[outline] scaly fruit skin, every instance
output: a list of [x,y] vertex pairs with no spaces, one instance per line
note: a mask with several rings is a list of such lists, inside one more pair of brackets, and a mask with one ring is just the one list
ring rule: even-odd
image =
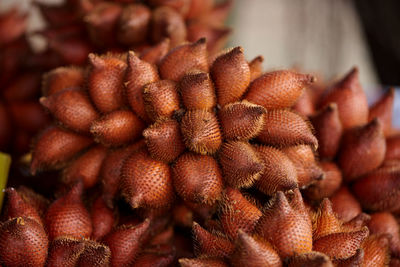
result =
[[6,266],[45,266],[48,248],[48,238],[43,226],[34,220],[27,217],[16,217],[7,221],[0,226],[0,262]]
[[53,202],[46,213],[45,222],[49,235],[49,239],[52,240],[58,237],[65,236],[80,238],[90,238],[92,231],[92,223],[90,217],[90,215],[86,209],[81,198],[83,190],[83,184],[79,180],[66,195]]

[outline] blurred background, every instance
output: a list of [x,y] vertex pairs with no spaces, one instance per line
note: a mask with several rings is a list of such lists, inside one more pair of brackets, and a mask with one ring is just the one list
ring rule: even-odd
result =
[[[240,45],[244,48],[249,59],[259,55],[263,55],[265,69],[290,68],[294,67],[306,72],[315,72],[325,81],[329,81],[347,72],[352,67],[357,65],[360,70],[360,79],[371,101],[379,95],[384,87],[400,85],[400,15],[400,0],[387,0],[383,1],[373,0],[366,1],[358,0],[235,0],[234,9],[229,18],[228,25],[233,29],[230,39],[229,46],[235,46]],[[31,32],[42,29],[45,25],[36,7],[32,6],[32,0],[0,0],[0,12],[5,11],[14,6],[18,6],[22,9],[30,12],[28,27]],[[41,38],[33,35],[31,39],[37,50],[43,50],[46,44]],[[63,0],[39,0],[42,2],[61,3]]]

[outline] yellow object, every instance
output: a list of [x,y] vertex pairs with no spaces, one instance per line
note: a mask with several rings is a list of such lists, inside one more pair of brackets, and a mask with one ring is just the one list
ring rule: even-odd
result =
[[6,186],[8,177],[9,170],[11,163],[11,159],[10,155],[3,153],[0,152],[0,210],[1,210],[3,202],[4,194],[4,192],[3,192]]

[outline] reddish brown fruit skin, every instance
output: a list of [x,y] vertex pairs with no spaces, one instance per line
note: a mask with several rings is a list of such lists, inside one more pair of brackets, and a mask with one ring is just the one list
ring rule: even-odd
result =
[[344,222],[347,222],[351,220],[361,213],[362,211],[360,203],[357,200],[350,192],[347,187],[343,186],[345,187],[340,188],[334,195],[330,197],[330,199],[332,203],[333,211],[337,214],[339,219]]
[[315,135],[318,141],[319,146],[318,149],[319,155],[323,158],[327,158],[331,159],[335,156],[339,148],[340,141],[343,132],[343,128],[339,118],[338,108],[336,103],[331,103],[317,114],[310,119],[315,130]]
[[162,41],[165,37],[169,38],[171,43],[171,47],[174,47],[184,42],[187,38],[187,33],[185,23],[183,19],[174,9],[164,6],[163,6],[154,10],[152,14],[151,25],[151,36],[152,40],[156,43]]
[[246,199],[237,189],[227,188],[224,194],[223,199],[220,205],[221,210],[220,215],[220,221],[224,231],[231,240],[236,240],[237,236],[240,231],[244,234],[251,234],[255,228],[258,220],[262,215],[262,212],[253,204]]
[[278,71],[266,73],[253,81],[250,85],[247,93],[245,99],[253,103],[263,106],[267,109],[278,109],[291,107],[295,103],[302,93],[304,87],[310,84],[314,81],[314,76],[302,74],[284,70],[285,71]]
[[391,236],[389,241],[392,254],[398,256],[400,255],[400,236],[399,232],[400,228],[395,218],[391,213],[387,212],[380,212],[378,213],[371,214],[371,218],[368,223],[368,227],[371,233],[376,235],[387,234]]
[[21,198],[23,199],[25,203],[29,203],[38,213],[41,218],[44,218],[44,216],[50,203],[50,201],[46,198],[45,197],[22,185],[18,187],[17,191]]
[[335,163],[326,161],[327,162],[321,162],[320,165],[324,173],[324,177],[323,179],[312,184],[306,189],[306,196],[311,199],[316,200],[320,200],[326,197],[332,196],[339,188],[341,184],[342,180],[342,175],[340,170]]
[[312,267],[330,267],[337,266],[332,264],[332,262],[328,256],[322,253],[314,251],[311,252],[297,255],[293,257],[291,257],[287,266],[290,267],[305,267],[303,266]]
[[218,104],[222,107],[229,103],[237,101],[243,96],[250,82],[250,69],[243,53],[243,48],[237,47],[217,57],[210,68],[210,74],[215,84]]
[[82,69],[74,67],[59,67],[47,73],[43,76],[43,80],[42,91],[44,96],[49,96],[58,92],[64,89],[69,88],[79,87],[83,85],[84,81],[84,72]]
[[78,261],[80,256],[85,248],[85,243],[80,240],[71,238],[66,238],[62,237],[54,240],[50,243],[49,254],[47,261],[47,267],[75,267]]
[[217,162],[214,158],[204,155],[199,155],[192,153],[186,153],[180,156],[173,167],[173,181],[175,189],[178,195],[187,201],[199,203],[204,203],[213,204],[216,200],[220,199],[223,187],[222,175]]
[[89,60],[92,67],[88,79],[88,90],[90,97],[99,111],[106,113],[117,110],[124,105],[123,92],[123,85],[125,73],[127,65],[124,61],[112,56],[107,56],[101,57],[93,54],[89,54]]
[[303,118],[299,115],[293,112],[286,110],[272,110],[266,112],[265,117],[264,128],[257,137],[257,139],[264,144],[283,147],[288,146],[292,146],[300,144],[304,144],[311,145],[315,150],[318,146],[318,141],[312,132],[313,130],[311,124],[307,120]]
[[314,181],[323,178],[323,172],[321,168],[317,165],[314,153],[311,147],[307,145],[296,145],[298,146],[287,147],[282,150],[288,157],[292,162],[296,168],[298,185],[300,187],[305,187]]
[[121,175],[121,171],[125,160],[128,156],[134,152],[145,148],[145,144],[143,139],[127,147],[121,148],[116,150],[110,151],[103,162],[100,174],[101,179],[104,198],[108,206],[112,207],[112,201],[115,196],[116,195],[120,185]]
[[36,221],[37,222],[41,224],[42,224],[42,220],[37,210],[31,204],[31,203],[25,201],[21,196],[15,189],[11,187],[4,190],[5,194],[6,192],[7,200],[5,207],[4,205],[5,210],[4,211],[4,215],[6,220],[13,218],[20,217],[26,217]]
[[259,179],[265,168],[264,163],[261,158],[256,151],[248,142],[238,141],[230,141],[223,144],[218,154],[219,158],[219,162],[223,171],[224,177],[226,183],[233,187],[239,188],[244,187],[249,187],[253,184]]
[[93,147],[71,163],[68,167],[63,170],[63,181],[68,184],[71,184],[78,180],[82,180],[85,188],[89,188],[94,186],[98,182],[100,170],[107,153],[106,148],[100,146]]
[[255,185],[259,190],[268,195],[272,195],[278,191],[287,191],[298,187],[297,178],[297,174],[296,169],[294,165],[286,155],[281,151],[275,148],[266,146],[257,146],[256,150],[258,153],[261,160],[263,161],[265,168],[259,179],[255,183]]
[[322,97],[320,105],[322,107],[328,105],[331,103],[336,103],[338,107],[339,114],[340,120],[342,123],[344,131],[345,130],[367,123],[368,117],[368,105],[367,101],[366,96],[359,82],[358,75],[358,68],[353,68],[344,78],[332,86],[332,88]]
[[237,102],[226,105],[218,112],[218,117],[220,121],[222,130],[225,138],[232,140],[247,140],[251,139],[255,137],[262,132],[263,128],[265,124],[265,119],[267,111],[261,106],[252,104],[246,101],[240,101],[242,102]]
[[143,121],[139,119],[139,117],[132,112],[127,110],[117,110],[106,115],[93,122],[90,129],[96,140],[106,146],[118,146],[136,141],[140,137],[145,125],[144,125]]
[[179,123],[177,121],[169,119],[160,119],[154,124],[150,126],[143,131],[143,135],[146,141],[147,147],[150,154],[153,158],[162,161],[167,162],[171,162],[177,158],[185,149],[185,146],[182,141],[182,137],[180,131]]
[[145,41],[147,34],[150,22],[151,14],[151,10],[144,5],[140,4],[132,4],[127,6],[123,9],[122,13],[119,19],[119,30],[117,35],[119,42],[128,45],[136,44]]
[[131,225],[122,226],[116,229],[104,238],[104,243],[108,245],[111,251],[111,267],[128,266],[133,263],[133,262],[139,253],[141,248],[143,237],[147,235],[149,228],[150,221],[147,219],[140,224],[135,226]]
[[17,217],[4,222],[0,227],[0,262],[6,266],[44,266],[46,261],[48,248],[48,239],[43,226],[34,220],[26,217]]
[[65,89],[54,93],[48,97],[44,97],[40,98],[40,103],[49,110],[52,115],[65,126],[70,129],[77,132],[85,133],[89,133],[91,123],[98,118],[98,114],[92,105],[86,94],[79,88],[67,88]]
[[385,161],[390,160],[400,160],[400,135],[396,135],[386,139],[386,148]]
[[92,50],[93,52],[93,47],[83,40],[79,38],[74,38],[76,39],[71,38],[66,40],[50,39],[49,37],[48,42],[49,49],[54,52],[67,64],[77,65],[81,65],[85,63],[88,55]]
[[371,171],[380,166],[384,159],[386,151],[386,144],[382,129],[382,125],[379,120],[375,119],[363,127],[355,128],[348,132],[343,136],[341,148],[339,155],[339,164],[342,170],[345,181],[352,181],[361,176]]
[[356,251],[356,252],[353,256],[347,259],[343,260],[337,260],[333,262],[335,262],[337,267],[353,267],[363,266],[364,256],[364,250],[361,248]]
[[90,238],[92,231],[92,225],[90,216],[83,203],[81,197],[83,189],[83,183],[77,182],[66,195],[58,199],[50,205],[45,218],[45,221],[50,240],[63,236],[68,236],[78,238]]
[[236,248],[234,253],[230,258],[231,265],[236,267],[240,266],[259,267],[265,266],[278,267],[282,266],[282,262],[278,254],[270,244],[259,238],[251,236],[240,230],[236,244]]
[[378,118],[380,119],[383,125],[383,131],[385,136],[389,135],[392,129],[392,117],[393,113],[394,93],[395,93],[394,88],[390,88],[385,95],[382,96],[369,110],[369,116],[368,121],[372,121],[373,119]]
[[308,87],[306,87],[304,91],[293,106],[292,107],[295,111],[304,116],[312,116],[315,112],[316,110],[313,92],[315,88],[312,86]]
[[356,181],[352,188],[355,195],[365,209],[376,211],[388,211],[390,212],[398,210],[400,206],[399,200],[400,196],[400,182],[399,178],[400,172],[399,164],[391,166],[383,166],[378,169],[367,174],[363,177]]
[[281,257],[289,257],[298,254],[311,252],[312,248],[312,227],[310,218],[306,210],[299,191],[296,188],[294,197],[290,205],[285,195],[280,191],[277,192],[273,203],[268,210],[264,212],[263,216],[259,219],[256,231],[259,235],[269,242],[274,246]]
[[67,131],[54,127],[50,127],[44,131],[35,145],[33,151],[31,167],[31,171],[34,175],[38,170],[47,169],[52,169],[60,167],[73,157],[77,153],[90,145],[93,141],[92,139]]
[[227,239],[222,235],[216,235],[209,232],[203,228],[198,224],[194,221],[192,228],[193,235],[193,239],[195,244],[195,255],[206,255],[212,257],[223,258],[227,258],[232,254],[234,249],[234,245]]
[[101,240],[103,236],[107,235],[112,229],[115,223],[115,215],[112,209],[108,208],[102,196],[98,197],[93,204],[91,211],[91,217],[93,228],[91,238],[95,240]]
[[218,151],[222,143],[222,133],[221,133],[217,117],[212,113],[208,111],[204,110],[194,110],[186,112],[181,121],[181,132],[183,136],[185,144],[188,149],[197,153],[204,154],[212,154]]
[[77,267],[95,266],[98,267],[106,267],[110,266],[110,262],[111,254],[110,248],[94,241],[89,240],[85,240],[85,249],[80,256],[79,259]]
[[210,258],[202,257],[200,258],[183,258],[179,259],[180,266],[183,267],[228,267],[228,264],[223,261],[223,260],[216,258]]
[[333,259],[346,259],[352,256],[356,253],[357,249],[360,248],[361,244],[367,237],[369,232],[367,227],[362,228],[364,229],[358,231],[352,232],[344,232],[331,234],[323,237],[315,241],[313,247],[314,250],[324,253]]
[[130,106],[135,112],[139,117],[146,121],[150,120],[149,119],[147,114],[146,114],[143,96],[143,87],[148,84],[158,81],[159,79],[157,68],[151,64],[143,60],[140,60],[132,51],[128,51],[128,67],[125,78],[128,82],[125,83],[127,100]]
[[210,110],[216,106],[216,98],[214,86],[211,79],[208,73],[204,72],[197,71],[193,71],[183,76],[179,83],[179,90],[182,100],[183,105],[185,106],[187,110],[201,109]]
[[263,68],[262,64],[264,60],[263,56],[259,55],[261,56],[258,56],[251,61],[249,62],[250,74],[250,81],[252,81],[261,76],[263,72]]
[[183,76],[183,75],[191,70],[196,69],[201,71],[208,72],[208,59],[206,47],[206,39],[201,39],[194,43],[181,45],[171,50],[161,61],[159,65],[159,70],[160,74],[163,79],[167,79],[175,81],[179,81]]
[[177,91],[177,87],[175,82],[168,80],[160,80],[146,85],[143,89],[143,96],[145,105],[145,109],[149,117],[154,121],[160,118],[171,118],[178,109],[179,111],[179,96]]
[[169,166],[165,163],[153,159],[145,152],[137,152],[127,158],[122,169],[122,175],[121,188],[122,194],[130,205],[134,208],[142,207],[149,208],[157,208],[169,206],[172,202],[174,197],[173,190],[172,180]]
[[313,236],[313,240],[317,240],[322,237],[332,234],[342,232],[343,230],[341,221],[337,217],[335,213],[333,212],[331,202],[325,198],[321,203],[314,223]]
[[390,235],[373,235],[369,236],[362,245],[364,251],[364,255],[363,266],[369,267],[378,266],[388,266],[390,259],[390,252],[389,245]]

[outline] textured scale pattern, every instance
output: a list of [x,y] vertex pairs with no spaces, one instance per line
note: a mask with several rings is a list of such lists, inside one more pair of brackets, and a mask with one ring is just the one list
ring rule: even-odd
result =
[[219,216],[222,227],[225,233],[233,240],[235,240],[240,230],[246,233],[251,233],[253,232],[258,220],[262,216],[262,212],[252,203],[245,198],[238,189],[227,188],[224,194],[221,205],[221,211]]
[[257,137],[257,140],[264,144],[281,147],[286,146],[292,146],[300,144],[305,144],[313,146],[316,149],[318,146],[318,142],[316,138],[312,132],[312,126],[304,119],[299,115],[293,112],[286,110],[272,110],[266,112],[265,119],[264,128]]
[[68,193],[51,204],[46,213],[45,222],[50,240],[63,236],[66,236],[78,238],[90,238],[92,231],[92,224],[89,212],[86,209],[81,198],[83,187],[83,183],[77,182]]
[[214,158],[206,155],[197,155],[193,153],[185,153],[177,160],[173,168],[173,180],[175,189],[178,195],[184,199],[192,202],[209,203],[211,204],[220,199],[222,191],[223,185],[222,175],[217,162]]
[[26,217],[15,217],[1,224],[0,229],[0,262],[6,266],[45,266],[48,250],[48,238],[43,226],[34,220]]
[[133,207],[145,206],[153,208],[158,208],[172,204],[173,198],[173,187],[170,168],[166,163],[160,162],[153,159],[146,153],[142,152],[132,154],[129,158],[127,158],[122,171],[122,185],[121,187],[123,195],[127,201]]
[[282,71],[276,71],[263,74],[252,82],[245,97],[245,99],[253,103],[263,106],[267,109],[279,109],[292,106],[297,100],[303,92],[303,88],[313,82],[315,78],[310,75],[299,74],[291,71],[284,70]]
[[257,146],[256,150],[264,164],[264,170],[259,179],[256,182],[254,186],[262,192],[268,195],[273,195],[274,192],[291,190],[298,187],[297,178],[297,172],[294,165],[290,159],[281,151],[275,148],[267,146]]
[[312,242],[312,229],[311,220],[305,210],[304,206],[296,209],[290,205],[285,195],[280,191],[278,191],[272,205],[267,209],[259,220],[256,230],[259,235],[269,241],[277,250],[281,257],[288,257],[302,253],[311,252],[313,247]]

